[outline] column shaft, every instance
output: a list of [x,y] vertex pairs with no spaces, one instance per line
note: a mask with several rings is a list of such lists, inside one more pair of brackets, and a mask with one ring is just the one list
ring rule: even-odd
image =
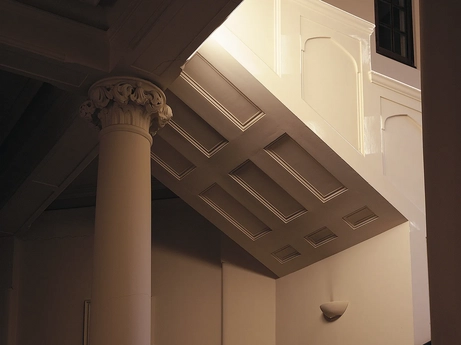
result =
[[[150,143],[145,136],[125,129],[131,125],[116,125],[108,127],[101,132],[100,145],[94,247],[94,264],[90,335],[92,345],[150,345],[151,250],[151,200]],[[121,127],[118,131],[115,127]]]
[[152,139],[150,132],[154,134],[167,123],[172,116],[171,109],[166,105],[164,93],[153,84],[139,79],[127,77],[116,77],[102,80],[93,85],[89,91],[90,100],[83,103],[80,109],[82,116],[101,128],[100,140],[94,246],[93,280],[89,337],[91,345],[150,345],[151,327],[151,191],[150,150]]

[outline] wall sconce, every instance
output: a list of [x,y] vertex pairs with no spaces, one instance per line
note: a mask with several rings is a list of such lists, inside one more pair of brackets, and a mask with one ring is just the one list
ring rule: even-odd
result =
[[321,305],[320,306],[321,311],[322,310],[325,320],[329,322],[335,321],[343,315],[348,306],[349,302],[345,301],[334,301],[332,302],[325,303]]

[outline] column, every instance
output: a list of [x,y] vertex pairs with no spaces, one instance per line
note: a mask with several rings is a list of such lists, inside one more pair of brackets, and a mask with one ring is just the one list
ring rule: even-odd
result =
[[435,345],[461,344],[461,259],[461,224],[460,220],[461,200],[461,109],[460,105],[461,83],[461,46],[459,42],[461,35],[461,24],[459,17],[461,10],[461,1],[444,1],[420,0],[421,20],[421,52],[423,139],[426,203],[427,238],[432,342]]
[[167,105],[164,93],[153,84],[139,79],[127,77],[116,77],[102,80],[94,84],[89,91],[89,100],[81,106],[81,115],[101,128],[100,139],[94,244],[94,255],[90,329],[90,345],[150,345],[151,319],[151,189],[150,150],[152,143],[152,135],[172,117],[171,110]]

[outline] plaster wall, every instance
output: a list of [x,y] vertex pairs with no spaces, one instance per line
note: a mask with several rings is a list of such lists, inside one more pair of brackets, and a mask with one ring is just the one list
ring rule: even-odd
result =
[[165,344],[180,345],[186,344],[201,345],[212,345],[219,344],[221,340],[221,290],[220,231],[212,225],[179,198],[154,202],[152,210],[153,238],[152,263],[152,344],[159,345]]
[[255,344],[276,345],[275,335],[276,307],[275,295],[276,284],[275,275],[228,237],[223,234],[221,242],[221,253],[223,281],[223,345],[251,345]]
[[[391,77],[419,89],[421,88],[420,68],[421,70],[420,46],[419,0],[412,0],[413,14],[413,23],[415,67],[411,67],[395,61],[382,55],[376,53],[376,41],[374,33],[371,38],[371,46],[372,66],[373,70]],[[345,11],[375,24],[374,0],[325,0],[325,2],[330,4]]]
[[[308,344],[339,344],[344,345],[367,344],[382,345],[393,344],[408,345],[413,344],[413,329],[411,271],[409,233],[409,224],[407,222],[369,240],[287,276],[277,280],[276,284],[277,344],[289,345]],[[331,323],[325,321],[319,308],[321,304],[334,300],[342,300],[349,301],[349,306],[341,318]]]
[[17,343],[11,345],[47,344],[52,345],[56,344],[81,345],[83,340],[83,301],[91,298],[93,224],[90,220],[94,213],[93,209],[77,209],[69,211],[53,211],[44,213],[30,230],[29,235],[22,243],[22,260],[19,278]]
[[[152,344],[215,344],[234,345],[257,344],[299,344],[308,340],[320,344],[346,344],[369,343],[378,344],[396,343],[404,345],[413,343],[410,262],[408,224],[404,224],[314,265],[278,280],[248,254],[226,237],[222,238],[220,232],[179,199],[153,203],[152,305]],[[11,345],[42,344],[82,344],[83,300],[91,298],[93,208],[45,212],[37,221],[23,242],[23,256],[21,264],[17,342]],[[332,324],[327,324],[322,320],[318,305],[331,299],[347,299],[351,303],[344,317]]]
[[[374,14],[374,0],[275,0],[270,2],[261,0],[246,0],[209,39],[210,48],[205,44],[201,49],[211,49],[213,44],[219,44],[326,143],[409,220],[411,235],[411,258],[412,266],[415,344],[420,345],[430,340],[429,307],[426,244],[426,230],[422,138],[421,93],[419,89],[419,70],[376,54],[373,30]],[[414,8],[417,67],[419,68],[419,0],[412,3]],[[270,14],[272,20],[262,19],[254,13]],[[261,41],[262,32],[269,38]]]
[[275,293],[276,281],[272,278],[254,272],[231,264],[223,263],[223,345],[250,345],[257,344],[276,345],[275,328],[276,312]]
[[[153,203],[152,308],[152,344],[168,344],[215,345],[221,342],[221,287],[220,232],[178,198]],[[75,209],[44,212],[34,224],[22,242],[23,250],[20,278],[17,342],[10,345],[62,345],[81,345],[83,333],[83,314],[84,300],[91,298],[92,263],[94,216],[94,208]]]

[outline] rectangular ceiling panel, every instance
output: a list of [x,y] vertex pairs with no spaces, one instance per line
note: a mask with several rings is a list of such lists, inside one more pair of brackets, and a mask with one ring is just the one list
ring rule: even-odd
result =
[[282,220],[282,221],[286,223],[302,215],[308,211],[294,199],[281,187],[252,162],[248,160],[230,173],[230,176],[251,194]]
[[210,187],[200,194],[200,197],[210,206],[246,235],[254,241],[271,232],[269,228],[228,193],[223,188],[216,184],[215,184]]

